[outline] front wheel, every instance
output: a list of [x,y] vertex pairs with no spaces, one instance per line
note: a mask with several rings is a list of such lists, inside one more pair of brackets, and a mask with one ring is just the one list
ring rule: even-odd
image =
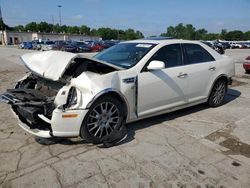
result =
[[97,144],[103,142],[103,139],[109,136],[114,130],[118,130],[121,126],[123,122],[124,116],[124,111],[121,102],[115,98],[110,96],[103,96],[95,101],[91,106],[83,121],[80,132],[81,137],[90,142]]
[[220,106],[222,104],[226,94],[227,88],[227,82],[223,79],[219,79],[214,85],[210,94],[208,101],[209,106],[214,107]]

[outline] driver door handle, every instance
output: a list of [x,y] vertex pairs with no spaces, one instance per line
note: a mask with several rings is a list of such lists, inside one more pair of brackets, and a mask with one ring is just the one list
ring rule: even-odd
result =
[[188,76],[188,74],[187,73],[183,73],[181,71],[177,77],[180,78],[184,78]]
[[217,68],[215,67],[209,67],[209,69],[207,70],[213,71]]

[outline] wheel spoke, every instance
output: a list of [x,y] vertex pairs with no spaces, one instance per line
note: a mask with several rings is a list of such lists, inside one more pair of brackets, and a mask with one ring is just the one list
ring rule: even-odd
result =
[[91,115],[88,116],[95,119],[98,119],[98,117]]
[[93,132],[91,131],[95,129],[98,127],[98,124],[97,124],[89,130],[89,132]]
[[103,134],[104,127],[101,128],[101,134],[100,132],[99,138],[103,137],[102,136],[102,132]]
[[100,125],[99,127],[94,135],[96,137],[101,128]]

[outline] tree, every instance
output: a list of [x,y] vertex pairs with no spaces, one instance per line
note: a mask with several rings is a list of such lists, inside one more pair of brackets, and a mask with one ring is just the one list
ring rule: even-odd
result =
[[41,22],[37,24],[37,30],[41,32],[52,32],[53,30],[53,25],[51,24],[46,23],[48,22]]
[[68,26],[67,31],[67,33],[74,34],[78,34],[79,32],[79,27],[75,26]]
[[37,28],[37,23],[35,22],[31,22],[27,24],[26,23],[25,30],[27,31],[31,31],[35,32],[38,31]]
[[168,37],[172,37],[176,38],[176,34],[175,29],[173,26],[169,26],[167,29],[167,32],[166,33],[162,33],[161,36]]
[[195,30],[196,32],[195,26],[194,28],[192,24],[187,24],[185,29],[185,33],[184,38],[190,40],[194,40],[195,38]]
[[25,29],[23,25],[18,25],[14,27],[13,30],[15,31],[19,31],[20,32],[25,31]]
[[226,29],[222,29],[220,35],[220,39],[225,39],[226,38],[227,30]]
[[206,34],[208,33],[207,30],[203,29],[200,29],[196,31],[195,34],[195,39],[198,40],[205,40]]
[[248,31],[244,33],[244,39],[246,40],[250,40],[250,31]]
[[81,34],[90,35],[91,31],[91,29],[85,25],[81,25],[83,26],[80,26],[79,30]]
[[244,40],[244,33],[243,32],[238,30],[233,30],[235,31],[231,31],[226,34],[225,39],[229,41],[237,41]]

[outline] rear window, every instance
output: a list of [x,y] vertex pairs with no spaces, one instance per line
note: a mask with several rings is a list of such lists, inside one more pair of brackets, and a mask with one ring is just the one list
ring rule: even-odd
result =
[[197,44],[183,44],[184,48],[186,52],[186,59],[185,64],[193,64],[206,62],[210,62],[215,60],[210,53],[201,46]]

